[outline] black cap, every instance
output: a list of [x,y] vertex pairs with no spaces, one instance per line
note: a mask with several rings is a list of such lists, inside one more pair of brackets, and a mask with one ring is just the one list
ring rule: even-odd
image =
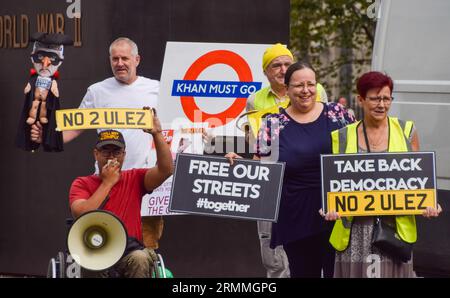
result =
[[112,144],[121,148],[125,148],[125,143],[123,135],[118,131],[114,130],[104,130],[99,133],[96,145],[96,148],[99,149],[106,145]]
[[37,33],[33,33],[30,37],[30,41],[35,42],[39,42],[43,44],[50,45],[73,45],[73,41],[71,37],[68,35],[57,33],[49,33],[35,32]]

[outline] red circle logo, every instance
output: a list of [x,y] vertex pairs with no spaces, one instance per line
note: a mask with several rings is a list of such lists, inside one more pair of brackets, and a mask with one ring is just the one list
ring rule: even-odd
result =
[[[249,82],[253,81],[251,70],[246,61],[239,55],[233,52],[225,50],[215,50],[217,51],[212,51],[198,58],[190,67],[187,71],[183,79],[186,80],[196,80],[203,71],[208,67],[217,64],[226,64],[233,68],[236,72],[240,81],[243,82]],[[196,103],[193,96],[180,96],[181,102],[184,112],[188,119],[193,122],[208,122],[210,127],[218,126],[217,121],[213,121],[213,119],[219,119],[224,126],[239,116],[241,112],[245,109],[247,98],[236,98],[232,105],[224,111],[216,114],[207,113],[201,110]]]

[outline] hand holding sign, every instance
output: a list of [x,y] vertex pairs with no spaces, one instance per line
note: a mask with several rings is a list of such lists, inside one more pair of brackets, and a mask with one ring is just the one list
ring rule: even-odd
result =
[[429,207],[426,208],[426,211],[423,212],[423,216],[427,218],[435,217],[439,216],[439,215],[442,211],[441,205],[437,204],[437,208]]
[[[149,133],[153,135],[162,132],[162,129],[161,124],[158,117],[157,116],[156,110],[154,108],[151,110],[153,121],[153,127],[150,129],[143,129],[144,132]],[[150,110],[150,107],[143,107],[143,110]]]
[[239,155],[234,152],[230,152],[228,153],[227,153],[224,157],[228,159],[230,163],[230,165],[233,165],[234,163],[234,159],[242,159],[242,156]]
[[42,130],[43,128],[40,122],[38,121],[36,121],[31,127],[30,133],[31,139],[34,142],[40,144],[42,143]]
[[339,214],[337,212],[333,211],[332,211],[325,213],[324,213],[322,208],[321,210],[320,208],[319,213],[326,221],[335,221],[341,218]]

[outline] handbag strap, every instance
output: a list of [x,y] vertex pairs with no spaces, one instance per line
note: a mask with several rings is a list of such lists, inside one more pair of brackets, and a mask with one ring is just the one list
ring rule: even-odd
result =
[[[363,133],[366,146],[367,152],[370,153],[371,153],[371,151],[368,139],[366,128],[364,121],[363,119],[362,121]],[[378,216],[374,218],[374,225],[375,225],[381,220]]]
[[372,153],[371,152],[370,148],[367,134],[366,130],[366,126],[365,125],[364,120],[362,121],[363,131],[364,137],[366,145],[367,151],[368,153]]

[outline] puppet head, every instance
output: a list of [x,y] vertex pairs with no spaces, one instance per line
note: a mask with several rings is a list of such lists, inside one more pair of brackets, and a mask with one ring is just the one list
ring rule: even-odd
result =
[[57,70],[61,65],[64,59],[64,45],[70,45],[74,43],[68,35],[60,34],[34,33],[31,37],[31,41],[34,41],[33,50],[31,54],[31,60],[38,75],[45,77],[50,77],[54,75]]

